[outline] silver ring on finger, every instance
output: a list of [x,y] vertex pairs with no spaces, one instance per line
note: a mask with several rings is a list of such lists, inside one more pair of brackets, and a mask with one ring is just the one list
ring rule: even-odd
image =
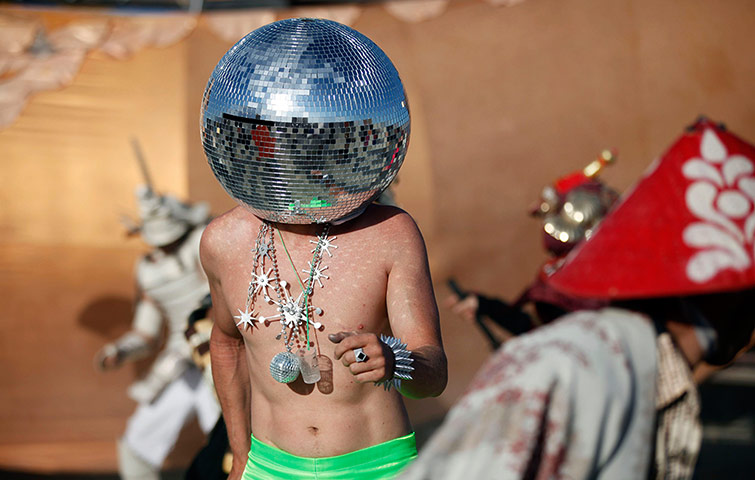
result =
[[364,352],[362,348],[361,347],[353,350],[355,357],[357,363],[361,363],[366,361],[369,359],[368,355]]

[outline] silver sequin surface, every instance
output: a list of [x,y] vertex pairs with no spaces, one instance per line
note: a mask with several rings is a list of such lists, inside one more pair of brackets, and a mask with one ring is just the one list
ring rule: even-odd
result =
[[287,223],[314,223],[335,221],[357,213],[387,188],[401,166],[407,149],[410,130],[409,110],[402,83],[394,66],[382,50],[364,35],[342,24],[322,19],[289,19],[270,24],[250,33],[231,48],[219,62],[208,81],[202,103],[201,131],[204,148],[212,170],[228,193],[258,216],[271,221]]
[[275,355],[270,364],[270,371],[273,378],[280,383],[290,383],[294,381],[298,378],[300,370],[299,361],[296,355],[290,352],[282,352]]

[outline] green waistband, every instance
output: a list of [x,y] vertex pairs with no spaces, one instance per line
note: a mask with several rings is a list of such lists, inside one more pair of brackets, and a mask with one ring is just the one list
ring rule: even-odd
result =
[[249,459],[244,478],[355,478],[366,479],[391,478],[399,473],[417,454],[414,432],[383,443],[338,456],[315,458],[297,456],[261,442],[252,435]]

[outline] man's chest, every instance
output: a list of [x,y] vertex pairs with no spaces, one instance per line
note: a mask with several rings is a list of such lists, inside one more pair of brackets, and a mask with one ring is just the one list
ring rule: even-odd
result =
[[346,242],[338,244],[333,242],[330,253],[324,250],[318,258],[302,244],[284,249],[277,245],[274,252],[250,250],[248,257],[227,270],[222,282],[228,309],[237,319],[237,326],[244,335],[250,328],[280,330],[301,328],[326,333],[344,330],[360,330],[373,331],[383,328],[386,316],[385,297],[388,277],[384,261],[362,245]]

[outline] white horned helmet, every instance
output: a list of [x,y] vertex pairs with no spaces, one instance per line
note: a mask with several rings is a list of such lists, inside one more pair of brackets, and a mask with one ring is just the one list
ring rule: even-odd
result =
[[182,202],[172,195],[166,194],[157,194],[148,185],[141,185],[136,188],[135,194],[139,208],[140,221],[139,232],[146,243],[154,247],[160,247],[168,245],[176,241],[196,226],[209,220],[209,207],[207,203],[201,202],[191,205]]
[[163,247],[169,245],[179,239],[196,226],[209,221],[210,213],[209,205],[205,202],[199,202],[192,205],[182,202],[174,196],[167,194],[159,194],[154,190],[146,163],[137,140],[132,138],[132,145],[146,184],[139,185],[135,190],[135,194],[139,210],[139,223],[129,225],[129,232],[134,233],[139,233],[144,241],[152,247]]

